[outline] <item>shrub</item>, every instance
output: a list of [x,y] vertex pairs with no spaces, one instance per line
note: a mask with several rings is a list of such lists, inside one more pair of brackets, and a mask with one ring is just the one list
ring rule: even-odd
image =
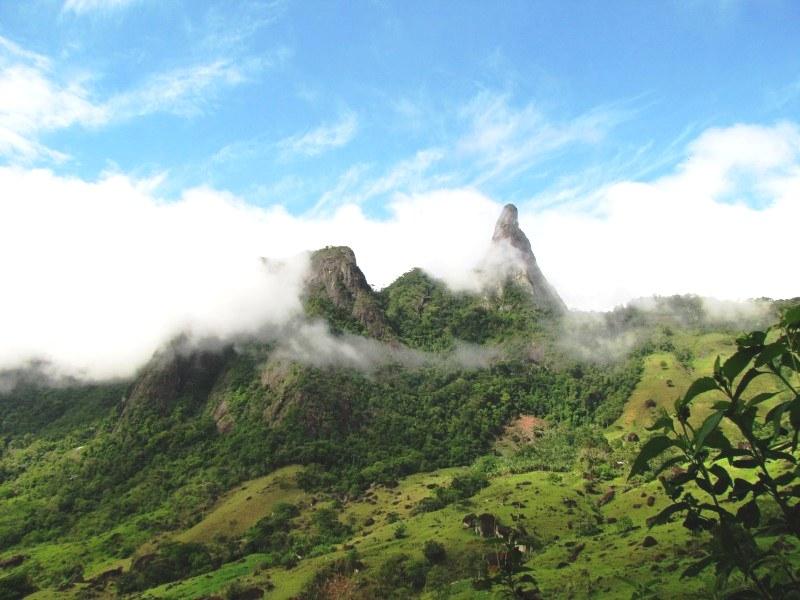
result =
[[123,575],[118,582],[118,590],[122,593],[134,592],[210,571],[220,567],[219,562],[204,544],[171,542],[162,546],[158,552],[139,562],[134,561],[134,565],[130,572]]
[[443,562],[446,557],[446,551],[444,545],[433,540],[428,540],[425,544],[423,550],[423,554],[428,562],[432,564],[437,564]]
[[614,525],[618,533],[624,534],[634,529],[634,525],[633,521],[630,516],[626,515],[620,517]]
[[36,588],[27,574],[21,573],[16,573],[2,578],[0,578],[0,600],[16,600],[24,597],[36,591]]

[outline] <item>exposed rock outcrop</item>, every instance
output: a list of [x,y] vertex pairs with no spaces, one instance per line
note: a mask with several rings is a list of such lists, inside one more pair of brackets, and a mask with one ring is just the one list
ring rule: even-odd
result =
[[310,271],[306,280],[305,295],[307,306],[315,301],[329,302],[340,318],[349,319],[362,328],[364,333],[379,339],[388,339],[392,336],[375,294],[357,264],[354,253],[348,246],[327,247],[312,253]]
[[539,308],[560,314],[566,312],[566,306],[554,288],[544,276],[538,265],[529,240],[519,226],[517,207],[508,203],[503,209],[496,223],[490,250],[480,270],[490,285],[501,286],[510,280],[528,291]]
[[184,403],[189,407],[200,408],[206,400],[212,388],[233,352],[231,346],[212,347],[200,349],[194,347],[181,336],[156,353],[129,388],[123,403],[123,416],[127,416],[139,409],[153,410],[162,416],[168,414],[178,403]]
[[230,408],[227,400],[223,400],[215,409],[212,414],[216,426],[219,433],[227,433],[231,431],[235,425],[235,421],[233,417],[230,413]]

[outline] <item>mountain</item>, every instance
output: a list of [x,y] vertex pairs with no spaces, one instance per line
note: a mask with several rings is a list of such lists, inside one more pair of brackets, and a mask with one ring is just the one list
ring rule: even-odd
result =
[[[302,297],[305,314],[287,325],[279,338],[194,343],[182,335],[158,351],[131,381],[83,383],[37,381],[33,372],[0,398],[0,599],[21,598],[39,588],[38,598],[350,598],[499,598],[502,590],[489,577],[503,568],[501,556],[515,556],[535,574],[541,594],[505,590],[521,598],[628,598],[632,591],[619,576],[654,582],[657,597],[707,597],[713,576],[685,582],[679,575],[710,542],[706,534],[689,534],[677,521],[650,533],[647,520],[670,502],[655,479],[626,480],[630,465],[649,432],[645,429],[687,389],[693,377],[712,373],[715,355],[732,353],[739,323],[706,320],[701,298],[679,297],[601,315],[584,315],[576,323],[540,269],[513,205],[507,205],[496,223],[490,252],[477,274],[485,286],[477,293],[456,292],[420,269],[411,270],[380,291],[372,290],[349,247],[327,247],[312,254]],[[321,338],[309,351],[349,357],[346,362],[284,352],[300,333]],[[691,422],[696,429],[713,409],[713,398],[703,399]],[[755,381],[752,393],[770,394],[766,376]]]
[[375,294],[358,266],[353,251],[348,247],[327,247],[312,253],[310,260],[310,270],[305,283],[304,297],[306,310],[312,316],[318,315],[327,317],[335,326],[339,326],[380,339],[391,339],[393,335],[388,326]]
[[529,240],[518,224],[518,209],[512,204],[506,204],[496,222],[490,250],[481,269],[482,274],[497,285],[502,286],[510,280],[524,288],[531,296],[535,304],[541,308],[559,314],[565,313],[567,308],[555,289],[547,280],[538,265]]

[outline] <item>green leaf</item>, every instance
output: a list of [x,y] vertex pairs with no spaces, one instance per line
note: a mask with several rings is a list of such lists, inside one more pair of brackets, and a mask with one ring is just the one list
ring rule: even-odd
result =
[[643,473],[646,469],[650,460],[661,454],[669,448],[677,445],[676,442],[667,436],[661,435],[649,439],[644,445],[635,460],[628,478]]
[[747,528],[749,529],[757,526],[760,520],[760,511],[757,503],[755,499],[754,499],[739,508],[736,515],[737,519]]
[[737,457],[748,456],[752,456],[751,451],[746,449],[733,447],[729,447],[722,450],[719,455],[718,459],[723,458],[732,459]]
[[698,451],[704,447],[705,439],[711,432],[717,428],[724,415],[724,411],[717,411],[708,416],[700,428],[696,433],[694,439],[694,443],[695,451]]
[[739,347],[745,348],[749,348],[757,346],[762,346],[766,338],[766,332],[760,331],[753,331],[736,339],[736,342]]
[[785,312],[781,322],[784,327],[795,327],[800,326],[800,305],[796,305]]
[[753,368],[749,369],[741,379],[732,397],[736,400],[740,398],[742,394],[753,380],[757,377],[765,373],[766,372],[755,370],[757,369]]
[[714,486],[713,491],[715,495],[721,495],[731,486],[731,478],[727,471],[719,464],[715,464],[710,467],[709,471],[715,475],[718,479]]
[[725,450],[731,447],[731,443],[721,430],[718,428],[709,433],[705,440],[705,446],[711,448],[721,450]]
[[701,503],[698,507],[700,509],[716,513],[723,520],[729,519],[731,521],[735,516],[724,508],[715,504],[705,503]]
[[744,348],[739,350],[726,360],[722,365],[721,372],[726,379],[731,382],[739,375],[750,362],[755,352],[755,350],[751,348]]
[[770,399],[775,396],[779,392],[765,392],[756,395],[747,402],[747,407],[752,407],[762,403]]
[[660,417],[650,426],[645,428],[648,431],[665,430],[663,431],[669,430],[674,431],[674,426],[672,418],[669,415],[665,414]]
[[713,495],[713,485],[706,480],[699,477],[696,482],[697,486],[710,495]]
[[699,574],[709,566],[714,563],[715,560],[713,555],[708,555],[696,562],[691,565],[681,574],[681,578],[695,577]]
[[718,384],[712,377],[701,377],[692,383],[681,401],[681,405],[686,405],[697,396],[710,391],[718,389]]
[[794,371],[797,371],[798,364],[799,360],[791,352],[787,352],[782,355],[781,360],[781,364],[782,366]]
[[768,345],[763,348],[756,357],[754,365],[756,367],[762,366],[773,361],[776,358],[782,355],[787,349],[785,343],[785,338],[781,338],[781,340]]
[[797,473],[793,471],[789,471],[779,476],[774,479],[775,483],[779,486],[786,486],[797,478]]
[[735,478],[732,490],[729,495],[729,498],[734,501],[744,500],[753,489],[753,484],[746,480],[741,478]]
[[781,418],[784,412],[789,409],[791,402],[787,401],[779,404],[773,407],[766,415],[764,420],[765,424],[772,422],[775,426],[775,427],[779,426]]
[[796,430],[800,429],[800,395],[791,402],[790,411],[790,423],[792,427]]
[[783,452],[769,449],[764,452],[765,459],[774,460],[783,460],[793,464],[795,464],[797,460],[791,453]]

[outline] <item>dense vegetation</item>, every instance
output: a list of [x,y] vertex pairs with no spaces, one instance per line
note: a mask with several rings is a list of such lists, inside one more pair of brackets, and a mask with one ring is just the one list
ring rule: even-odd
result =
[[[492,489],[492,479],[539,471],[549,472],[548,485],[560,487],[562,474],[581,473],[583,494],[599,493],[600,486],[621,476],[636,447],[605,430],[619,419],[642,373],[643,358],[659,352],[674,355],[687,371],[696,358],[690,345],[678,340],[677,331],[724,330],[728,325],[707,327],[696,298],[670,299],[657,312],[628,307],[595,319],[580,344],[598,333],[635,340],[621,356],[575,354],[561,341],[562,325],[554,316],[535,308],[521,290],[510,285],[496,298],[454,293],[420,271],[412,271],[375,296],[395,342],[425,352],[448,352],[464,341],[495,349],[497,358],[481,370],[433,360],[409,367],[399,362],[370,371],[291,364],[273,358],[274,345],[252,342],[217,355],[212,378],[204,358],[152,363],[134,382],[49,387],[27,383],[0,397],[2,446],[0,461],[0,557],[32,554],[36,557],[0,573],[0,592],[15,598],[32,586],[68,589],[91,577],[86,564],[129,559],[113,590],[130,594],[174,581],[218,572],[252,558],[261,570],[302,568],[303,562],[332,554],[359,530],[359,524],[339,517],[339,504],[370,497],[374,489],[392,489],[412,474],[472,464],[470,470],[428,489],[403,510],[419,519],[468,507],[472,497]],[[442,598],[452,581],[485,571],[484,553],[427,545],[424,552],[398,554],[354,580],[362,559],[354,552],[332,561],[307,583],[303,598],[358,580],[363,597],[410,597],[427,589]],[[289,465],[304,465],[293,481],[305,498],[326,498],[326,506],[281,503],[238,535],[200,542],[171,539],[200,521],[226,491]],[[531,415],[548,423],[534,443],[519,443],[509,452],[496,452],[496,442],[519,415]],[[366,329],[347,312],[319,297],[305,299],[309,312],[332,323],[334,331],[363,334]],[[499,563],[500,573],[477,577],[483,586],[533,589],[520,558]],[[601,531],[594,515],[575,520],[575,531],[588,537]],[[391,536],[400,543],[409,534],[398,521]],[[165,541],[150,548],[151,540],[165,536]],[[244,592],[232,585],[229,596]]]

